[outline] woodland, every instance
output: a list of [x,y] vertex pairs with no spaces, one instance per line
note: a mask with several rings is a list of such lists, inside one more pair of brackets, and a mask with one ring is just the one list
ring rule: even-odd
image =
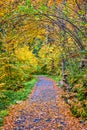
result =
[[36,76],[39,75],[44,75],[48,77],[52,77],[57,83],[60,87],[64,89],[65,93],[62,97],[63,97],[70,107],[72,112],[75,117],[80,117],[84,120],[87,120],[87,37],[87,0],[5,0],[0,0],[0,127],[3,123],[3,118],[9,113],[8,108],[11,105],[16,103],[21,100],[25,100],[32,89],[34,85],[37,81]]

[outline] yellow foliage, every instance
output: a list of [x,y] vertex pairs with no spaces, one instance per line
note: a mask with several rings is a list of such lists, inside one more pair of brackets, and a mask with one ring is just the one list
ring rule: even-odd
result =
[[0,76],[0,80],[4,79],[6,75],[7,74],[4,74]]
[[57,47],[54,43],[53,45],[47,44],[48,45],[45,44],[41,49],[39,53],[40,61],[39,61],[41,65],[42,66],[47,65],[47,69],[50,71],[52,71],[52,70],[54,66],[55,71],[58,70],[58,66],[60,63],[60,53],[61,55],[60,51],[58,51]]
[[38,63],[38,61],[34,54],[33,54],[31,50],[29,50],[29,47],[25,45],[23,46],[25,47],[20,47],[15,50],[15,54],[16,56],[20,62],[24,62],[25,64],[21,66],[22,68],[22,69],[26,70],[30,70],[31,72],[31,68],[35,69],[37,67]]
[[5,85],[5,83],[0,83],[0,89],[4,87]]

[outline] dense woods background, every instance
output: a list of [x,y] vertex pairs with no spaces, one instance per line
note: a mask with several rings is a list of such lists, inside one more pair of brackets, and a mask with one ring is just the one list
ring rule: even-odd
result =
[[[67,99],[68,103],[71,107],[72,112],[77,117],[81,117],[87,120],[87,40],[86,36],[87,32],[87,15],[86,13],[87,9],[87,5],[86,0],[71,0],[73,1],[65,0],[35,0],[6,0],[8,1],[1,0],[0,3],[0,114],[1,116],[0,121],[2,124],[2,118],[8,113],[6,109],[11,103],[15,103],[17,97],[17,100],[25,99],[29,91],[25,88],[30,84],[35,83],[34,75],[50,75],[56,77],[58,84],[66,89],[65,95],[62,96]],[[24,97],[20,98],[21,93],[23,95],[24,92]],[[59,81],[62,81],[62,86],[61,84]]]

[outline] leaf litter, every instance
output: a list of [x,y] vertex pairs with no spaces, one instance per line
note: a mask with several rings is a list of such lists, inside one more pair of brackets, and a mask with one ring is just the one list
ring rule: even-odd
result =
[[82,124],[80,121],[81,119],[74,117],[70,110],[70,106],[67,104],[66,103],[62,97],[62,96],[64,92],[61,88],[56,85],[55,81],[52,80],[52,79],[42,76],[38,76],[38,83],[35,85],[34,89],[31,94],[26,101],[20,102],[20,103],[9,108],[10,109],[10,113],[9,114],[4,120],[4,125],[2,128],[2,130],[86,130],[87,128],[87,124]]

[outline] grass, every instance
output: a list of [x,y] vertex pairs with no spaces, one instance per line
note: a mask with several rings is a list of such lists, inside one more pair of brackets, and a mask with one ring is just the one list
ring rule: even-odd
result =
[[54,75],[50,76],[49,75],[47,76],[53,79],[57,82],[58,82],[62,79],[61,78],[60,76],[52,76]]
[[4,125],[3,124],[3,121],[4,117],[8,115],[9,111],[9,109],[7,109],[11,106],[9,105],[15,104],[20,101],[27,99],[27,98],[31,92],[34,86],[37,81],[37,80],[38,79],[34,78],[28,82],[26,82],[23,84],[23,88],[17,91],[9,90],[2,91],[2,96],[0,98],[0,126]]
[[61,81],[62,77],[60,75],[58,76],[51,75],[45,74],[39,74],[37,75],[33,75],[36,76],[44,76],[50,78],[51,78],[57,82]]

